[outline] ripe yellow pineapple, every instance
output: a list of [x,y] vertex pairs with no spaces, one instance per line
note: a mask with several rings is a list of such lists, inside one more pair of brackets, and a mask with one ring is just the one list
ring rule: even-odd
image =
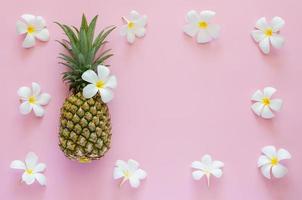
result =
[[56,22],[61,28],[67,36],[67,40],[58,41],[68,53],[60,53],[61,64],[66,65],[69,70],[63,73],[63,80],[68,83],[71,94],[65,101],[61,109],[59,136],[59,147],[69,159],[76,160],[80,162],[88,162],[101,158],[109,150],[111,141],[111,127],[110,114],[107,106],[103,98],[101,98],[101,90],[105,84],[101,79],[95,84],[100,93],[88,98],[83,96],[83,89],[89,84],[83,75],[85,72],[89,74],[102,70],[109,74],[109,70],[105,66],[99,67],[106,60],[114,54],[110,54],[110,49],[104,50],[97,56],[98,51],[107,43],[106,38],[115,28],[114,26],[107,27],[95,36],[95,28],[98,16],[95,16],[88,24],[85,15],[83,15],[81,25],[79,29],[73,26],[69,26]]

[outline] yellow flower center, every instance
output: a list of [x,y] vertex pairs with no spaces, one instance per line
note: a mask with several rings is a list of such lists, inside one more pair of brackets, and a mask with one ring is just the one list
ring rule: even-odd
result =
[[26,173],[30,175],[33,174],[33,170],[32,169],[28,169],[27,168]]
[[30,34],[36,32],[36,28],[32,25],[29,25],[27,28],[27,32]]
[[273,31],[272,28],[267,28],[264,32],[264,34],[268,37],[272,36],[273,35]]
[[198,23],[198,27],[202,29],[206,29],[208,27],[208,23],[204,21],[199,21]]
[[136,26],[135,25],[132,21],[129,21],[127,27],[128,25],[128,29],[132,29]]
[[35,104],[36,102],[36,97],[34,96],[30,96],[28,100],[30,104]]
[[266,106],[269,106],[270,104],[270,99],[266,97],[262,99],[262,103]]
[[128,171],[124,171],[124,177],[127,179],[129,179],[131,175],[132,174]]
[[100,80],[96,82],[96,86],[99,90],[100,89],[104,88],[105,83],[103,82],[105,81]]
[[279,162],[278,158],[277,157],[273,157],[271,160],[271,164],[274,166],[278,164]]

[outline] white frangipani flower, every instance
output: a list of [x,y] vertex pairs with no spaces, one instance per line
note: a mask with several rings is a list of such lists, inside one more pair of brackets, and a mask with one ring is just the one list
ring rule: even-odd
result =
[[274,117],[274,115],[272,111],[270,110],[278,111],[281,109],[283,101],[280,99],[271,99],[272,95],[277,91],[275,88],[271,87],[265,87],[263,91],[263,93],[261,90],[257,90],[253,95],[251,99],[252,101],[256,101],[251,107],[255,114],[262,117],[262,118],[269,119]]
[[30,113],[33,109],[36,116],[41,117],[43,116],[45,112],[43,108],[41,107],[48,104],[51,98],[51,96],[49,94],[45,93],[40,94],[41,90],[40,85],[37,83],[33,82],[32,84],[32,88],[27,87],[23,87],[19,88],[18,92],[17,92],[19,96],[22,103],[21,104],[19,108],[21,113],[25,115],[29,113]]
[[217,14],[213,11],[207,10],[201,11],[199,14],[196,10],[192,10],[187,13],[186,20],[187,24],[184,26],[183,31],[188,35],[194,38],[197,34],[197,42],[200,43],[205,43],[209,42],[213,39],[216,39],[219,35],[220,30],[220,26],[219,25],[210,23],[211,19]]
[[191,166],[192,168],[197,169],[191,173],[194,180],[199,180],[205,175],[207,179],[207,184],[209,187],[210,183],[210,176],[212,175],[218,178],[220,178],[221,177],[223,173],[221,168],[224,166],[224,163],[220,161],[216,160],[213,161],[210,155],[207,154],[202,157],[201,161],[194,161]]
[[264,54],[268,54],[270,51],[270,44],[272,44],[272,46],[276,48],[280,48],[282,47],[284,43],[284,39],[283,37],[279,35],[280,29],[284,26],[285,22],[281,17],[274,17],[269,24],[264,16],[263,18],[258,19],[255,26],[257,30],[253,30],[251,34],[254,40],[258,43],[260,48]]
[[19,169],[24,170],[24,172],[22,176],[22,181],[24,181],[27,185],[31,185],[36,179],[41,185],[45,186],[46,184],[46,177],[41,173],[46,169],[46,165],[43,163],[38,163],[38,158],[36,154],[32,152],[29,152],[26,157],[25,160],[25,162],[19,160],[15,160],[10,164],[10,168],[15,169]]
[[281,148],[277,151],[275,147],[273,146],[264,146],[266,147],[262,148],[262,153],[265,155],[261,155],[258,160],[258,167],[260,167],[263,175],[264,176],[269,179],[271,178],[271,170],[273,175],[273,176],[277,178],[281,178],[287,174],[287,168],[281,164],[280,165],[280,161],[285,159],[289,159],[291,158],[291,154],[286,150]]
[[28,14],[25,14],[20,17],[24,20],[23,21],[19,20],[17,21],[16,25],[17,29],[17,33],[21,35],[22,34],[26,34],[26,36],[23,42],[22,46],[25,48],[29,48],[34,46],[35,44],[35,38],[45,42],[49,40],[49,32],[47,28],[46,27],[46,23],[44,19],[40,16],[36,16]]
[[128,179],[130,184],[132,188],[138,188],[140,184],[140,181],[146,178],[147,174],[145,171],[139,168],[139,164],[137,161],[130,159],[129,158],[128,162],[122,161],[124,160],[117,160],[115,166],[113,174],[113,178],[116,179],[118,179],[123,178],[123,179],[120,184],[121,185],[127,181]]
[[110,75],[110,71],[109,68],[103,65],[98,65],[97,68],[97,74],[92,70],[88,70],[83,73],[82,75],[82,79],[90,83],[88,85],[84,87],[83,92],[83,96],[86,98],[91,98],[97,94],[99,91],[101,98],[104,103],[107,103],[113,99],[113,93],[111,89],[112,89],[116,88],[117,84],[116,76]]
[[129,18],[122,17],[122,19],[127,23],[121,27],[121,31],[120,32],[122,36],[126,36],[127,37],[127,41],[132,44],[135,40],[135,37],[139,37],[139,38],[144,36],[146,31],[145,27],[147,23],[147,16],[145,15],[140,15],[137,11],[133,10],[132,10],[129,15]]

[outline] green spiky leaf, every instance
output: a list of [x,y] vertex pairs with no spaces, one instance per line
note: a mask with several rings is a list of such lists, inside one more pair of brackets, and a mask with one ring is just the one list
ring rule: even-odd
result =
[[84,72],[90,69],[92,70],[96,70],[97,65],[102,64],[109,58],[114,54],[110,53],[111,49],[104,50],[103,52],[99,53],[97,52],[107,43],[106,39],[109,34],[117,27],[111,26],[105,28],[97,34],[95,34],[95,30],[98,17],[99,16],[95,16],[89,24],[86,17],[83,13],[81,24],[82,25],[78,28],[74,26],[70,26],[56,22],[55,22],[63,31],[67,38],[57,42],[66,50],[67,53],[59,53],[60,64],[67,67],[68,71],[63,73],[63,80],[69,84],[69,88],[75,92],[81,91],[87,84],[81,77]]

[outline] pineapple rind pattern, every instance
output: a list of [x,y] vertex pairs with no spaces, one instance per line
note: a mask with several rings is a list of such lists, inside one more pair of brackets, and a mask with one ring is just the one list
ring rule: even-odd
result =
[[65,101],[61,109],[61,114],[59,134],[59,145],[61,149],[67,157],[73,160],[83,161],[84,160],[88,161],[92,160],[96,160],[100,158],[109,150],[111,141],[111,130],[110,115],[107,104],[103,103],[98,95],[93,98],[85,99],[80,91],[77,94],[69,96]]

